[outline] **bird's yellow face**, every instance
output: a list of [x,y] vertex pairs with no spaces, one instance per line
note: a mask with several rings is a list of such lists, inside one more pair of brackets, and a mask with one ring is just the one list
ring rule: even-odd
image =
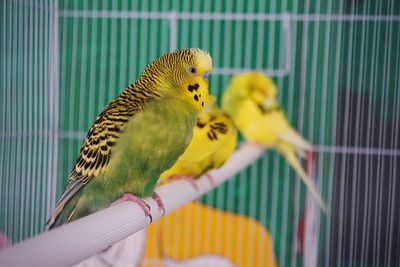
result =
[[182,61],[181,64],[181,68],[178,69],[179,75],[177,75],[181,77],[181,96],[194,107],[194,109],[198,112],[206,105],[209,93],[208,86],[208,77],[212,69],[212,62],[211,58],[209,54],[199,49],[190,49],[191,57]]
[[149,65],[145,71],[144,75],[155,81],[158,85],[156,86],[163,94],[181,98],[184,101],[188,103],[198,112],[206,105],[208,94],[208,77],[212,69],[212,59],[208,52],[202,50],[197,48],[187,48],[189,49],[177,50],[164,55]]
[[276,100],[277,90],[275,85],[272,80],[263,74],[261,73],[250,73],[251,76],[248,80],[248,88],[250,95],[251,99],[256,103],[259,104],[270,105],[275,104]]

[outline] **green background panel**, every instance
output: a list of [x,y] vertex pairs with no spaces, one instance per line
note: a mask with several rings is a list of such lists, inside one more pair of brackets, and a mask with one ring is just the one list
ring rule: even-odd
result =
[[[210,1],[101,1],[44,0],[40,1],[1,1],[0,77],[1,91],[0,167],[1,181],[0,228],[16,242],[23,240],[45,230],[45,222],[63,188],[88,128],[103,107],[138,76],[149,62],[173,48],[198,47],[209,50],[213,58],[214,72],[210,79],[210,92],[220,98],[234,70],[262,70],[271,75],[279,89],[279,98],[291,124],[304,136],[315,144],[319,152],[316,176],[324,197],[330,203],[331,217],[316,215],[319,232],[318,266],[397,266],[400,260],[394,253],[400,249],[400,229],[394,225],[398,217],[399,174],[395,166],[399,163],[399,119],[400,1]],[[301,258],[296,253],[296,226],[304,211],[305,189],[283,159],[273,151],[267,151],[263,157],[233,179],[201,198],[204,203],[222,209],[247,215],[261,222],[271,233],[279,266],[301,266]],[[387,214],[380,211],[382,206],[389,208]]]

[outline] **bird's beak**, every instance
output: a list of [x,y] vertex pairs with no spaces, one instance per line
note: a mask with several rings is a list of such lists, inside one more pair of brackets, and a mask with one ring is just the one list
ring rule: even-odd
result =
[[271,98],[269,98],[264,101],[264,105],[267,107],[272,107],[277,105],[275,104],[277,104],[275,99]]

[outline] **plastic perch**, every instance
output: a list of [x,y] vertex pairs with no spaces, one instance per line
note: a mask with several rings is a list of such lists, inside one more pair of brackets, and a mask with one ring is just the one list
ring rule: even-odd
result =
[[[146,227],[150,223],[150,219],[144,215],[143,210],[133,202],[125,202],[110,207],[75,221],[39,235],[0,252],[0,266],[38,266],[42,267],[49,266],[70,266],[104,250],[123,239]],[[155,190],[164,204],[166,214],[197,198],[221,184],[245,168],[263,155],[264,150],[253,143],[244,143],[234,152],[226,163],[219,169],[212,170],[195,181],[197,188],[185,180],[174,181],[159,187]],[[153,199],[149,198],[144,200],[150,205],[153,221],[158,220],[162,215]],[[210,174],[213,180],[210,184]]]

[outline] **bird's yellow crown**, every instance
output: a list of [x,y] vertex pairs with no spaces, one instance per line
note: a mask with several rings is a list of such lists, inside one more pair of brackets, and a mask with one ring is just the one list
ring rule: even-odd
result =
[[240,84],[239,88],[246,91],[250,94],[262,94],[263,98],[276,98],[277,94],[277,89],[274,83],[269,77],[264,74],[260,72],[249,72],[245,73],[235,76],[232,80],[231,84]]
[[212,59],[210,55],[207,51],[202,50],[198,48],[190,48],[191,51],[195,56],[199,70],[205,73],[210,73],[212,69]]

